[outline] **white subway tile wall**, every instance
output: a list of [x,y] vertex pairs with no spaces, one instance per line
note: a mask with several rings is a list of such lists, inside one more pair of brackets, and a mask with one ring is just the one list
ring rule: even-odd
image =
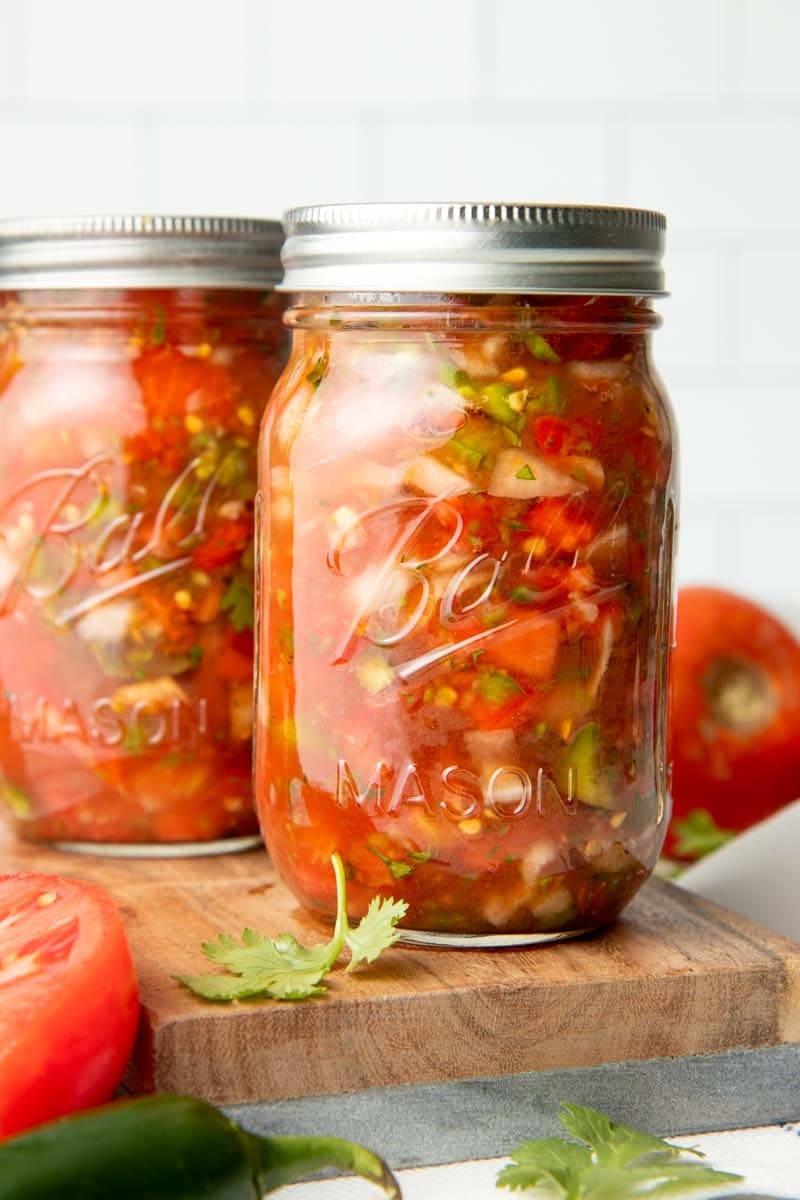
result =
[[384,0],[136,0],[0,0],[0,215],[119,210],[277,214],[291,204],[325,200],[454,197],[625,203],[662,208],[671,221],[667,264],[672,297],[659,304],[666,324],[656,338],[657,360],[672,392],[681,434],[683,513],[679,577],[720,583],[800,610],[800,324],[797,298],[800,267],[800,0],[568,0],[405,0],[400,6]]

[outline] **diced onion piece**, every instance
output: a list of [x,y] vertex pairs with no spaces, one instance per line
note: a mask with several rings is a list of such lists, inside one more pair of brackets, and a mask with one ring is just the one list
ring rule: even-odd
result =
[[76,624],[77,633],[86,641],[117,645],[128,635],[135,606],[128,600],[119,600],[105,603],[85,614]]
[[[171,771],[163,760],[140,759],[135,770],[131,771],[127,781],[126,793],[137,808],[150,815],[167,812],[175,802],[174,792],[165,778],[165,771]],[[199,794],[205,789],[213,785],[210,765],[202,762],[189,763],[184,760],[176,770],[180,773],[180,799],[184,802]]]
[[520,872],[523,879],[529,887],[534,887],[542,877],[554,873],[558,869],[564,869],[561,865],[558,847],[553,841],[545,840],[540,840],[533,843],[526,852],[520,863]]
[[432,457],[426,455],[414,458],[406,467],[404,478],[405,484],[424,494],[432,496],[454,496],[466,493],[473,489],[473,484],[463,476],[448,468]]
[[327,531],[329,544],[334,549],[340,550],[353,549],[366,543],[367,539],[366,531],[357,522],[360,514],[352,507],[345,505],[341,505],[330,514]]
[[602,385],[614,382],[620,382],[626,379],[630,373],[630,368],[627,363],[613,360],[611,361],[574,361],[568,365],[567,369],[574,378],[587,385]]
[[623,524],[613,526],[600,533],[587,547],[584,553],[585,560],[599,570],[616,571],[623,569],[627,563],[629,537],[628,526]]
[[506,353],[510,341],[507,335],[497,333],[476,338],[470,337],[464,338],[461,349],[464,357],[464,361],[467,372],[476,379],[481,379],[495,377],[498,373],[500,361]]
[[581,483],[586,483],[591,490],[601,490],[605,482],[605,472],[599,460],[591,456],[572,455],[559,457],[556,461],[559,468],[572,478]]
[[488,494],[514,499],[534,499],[544,497],[555,497],[586,492],[587,484],[575,479],[541,459],[517,448],[509,448],[498,453],[488,488]]
[[387,574],[381,563],[375,563],[366,568],[348,582],[346,589],[349,597],[353,600],[355,608],[359,613],[376,612],[383,606],[402,603],[415,582],[415,577],[403,568],[396,568]]
[[484,799],[489,808],[499,814],[503,811],[512,812],[526,799],[520,777],[514,766],[517,748],[514,731],[507,729],[476,730],[465,733],[464,738],[467,749],[479,775]]
[[576,913],[576,905],[573,897],[566,887],[560,886],[540,899],[536,899],[530,903],[530,910],[543,928],[561,929],[568,921],[573,919]]
[[614,642],[614,634],[613,623],[610,617],[606,617],[601,625],[597,654],[597,659],[591,674],[587,682],[587,690],[592,699],[596,698],[601,683],[603,679],[610,660]]
[[599,607],[594,603],[571,595],[574,610],[584,624],[589,625],[593,624],[598,618],[599,614]]
[[501,928],[509,924],[517,912],[525,906],[530,897],[529,890],[521,880],[510,886],[505,886],[496,893],[487,895],[483,900],[482,905],[483,914],[488,923],[496,928]]
[[621,841],[615,841],[590,857],[587,853],[587,860],[593,871],[598,874],[619,875],[630,874],[641,867],[640,863]]
[[171,675],[158,678],[125,685],[116,691],[112,699],[112,707],[117,713],[132,705],[164,706],[176,701],[189,704],[188,695]]
[[226,520],[238,520],[245,514],[245,505],[241,500],[226,500],[217,510],[218,516]]
[[464,741],[471,759],[479,765],[489,764],[493,770],[512,761],[516,744],[514,731],[510,729],[494,729],[490,730],[474,730],[464,733]]

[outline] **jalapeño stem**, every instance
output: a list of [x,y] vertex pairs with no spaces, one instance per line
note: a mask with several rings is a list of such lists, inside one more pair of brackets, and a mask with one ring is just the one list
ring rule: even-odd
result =
[[332,1168],[351,1173],[376,1183],[390,1200],[401,1200],[402,1195],[399,1183],[385,1162],[371,1151],[355,1143],[331,1137],[292,1136],[260,1137],[247,1133],[247,1144],[252,1157],[256,1164],[256,1177],[261,1196],[326,1168]]

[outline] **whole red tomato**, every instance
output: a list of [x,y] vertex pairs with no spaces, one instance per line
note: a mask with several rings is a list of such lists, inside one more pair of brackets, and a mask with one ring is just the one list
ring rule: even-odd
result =
[[48,875],[20,873],[0,876],[0,1138],[79,1109],[108,1101],[120,1079],[132,1049],[139,1013],[138,989],[131,954],[114,903],[97,885]]
[[665,851],[675,858],[695,859],[800,796],[800,643],[786,627],[758,605],[726,591],[705,587],[682,588],[678,598],[677,645],[673,660],[672,722],[673,814]]

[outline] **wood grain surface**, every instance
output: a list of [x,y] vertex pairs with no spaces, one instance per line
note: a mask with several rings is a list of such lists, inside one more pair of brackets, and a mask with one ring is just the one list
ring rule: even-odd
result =
[[619,1061],[704,1054],[800,1041],[800,946],[668,884],[651,880],[616,925],[598,935],[525,949],[447,951],[395,946],[373,965],[350,975],[335,971],[325,998],[299,1003],[254,1002],[214,1006],[196,999],[174,982],[172,975],[206,970],[199,943],[224,931],[238,934],[246,924],[271,935],[287,930],[310,942],[328,937],[325,927],[303,912],[276,878],[265,852],[188,860],[122,860],[69,855],[24,847],[0,836],[0,871],[37,870],[91,879],[104,885],[117,898],[135,955],[142,989],[143,1021],[127,1081],[132,1091],[166,1090],[187,1092],[221,1103],[293,1098],[395,1084],[432,1082]]

